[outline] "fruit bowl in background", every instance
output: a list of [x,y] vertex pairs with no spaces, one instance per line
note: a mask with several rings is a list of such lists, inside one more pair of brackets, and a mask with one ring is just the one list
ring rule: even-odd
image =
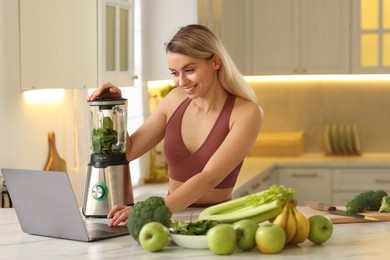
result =
[[184,247],[182,248],[197,249],[207,249],[208,245],[206,235],[186,235],[174,234],[170,234],[170,236],[173,242],[179,246]]

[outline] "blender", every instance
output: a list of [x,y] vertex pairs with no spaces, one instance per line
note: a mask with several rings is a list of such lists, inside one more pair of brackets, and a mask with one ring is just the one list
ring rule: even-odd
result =
[[111,208],[115,205],[131,205],[133,202],[133,196],[129,162],[126,157],[127,121],[127,100],[123,98],[105,98],[89,102],[91,141],[90,147],[91,151],[90,160],[87,170],[84,198],[84,204],[82,210],[84,216],[89,217],[106,217]]

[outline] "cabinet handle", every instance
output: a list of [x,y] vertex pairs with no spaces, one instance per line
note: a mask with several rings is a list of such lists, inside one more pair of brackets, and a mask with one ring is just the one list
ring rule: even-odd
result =
[[390,182],[390,180],[388,179],[377,179],[376,178],[375,183],[380,184],[389,184]]
[[267,176],[263,178],[262,179],[263,182],[268,182],[266,181],[270,180],[270,176]]
[[260,184],[258,183],[254,183],[256,184],[252,185],[252,189],[255,190],[260,187]]
[[318,174],[316,173],[292,173],[291,175],[292,177],[301,178],[314,178],[318,177]]
[[244,193],[240,194],[240,197],[242,197],[246,196],[250,194],[249,192],[242,192]]

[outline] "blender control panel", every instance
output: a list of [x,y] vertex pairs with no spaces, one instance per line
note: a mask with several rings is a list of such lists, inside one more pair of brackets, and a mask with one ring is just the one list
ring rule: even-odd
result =
[[91,190],[92,196],[95,199],[101,201],[99,200],[103,200],[107,197],[108,193],[108,189],[106,185],[104,183],[100,182],[93,186]]

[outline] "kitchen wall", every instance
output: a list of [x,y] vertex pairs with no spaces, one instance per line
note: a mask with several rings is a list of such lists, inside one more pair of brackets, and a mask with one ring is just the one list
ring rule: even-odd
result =
[[374,153],[390,153],[390,79],[389,75],[385,75],[386,79],[380,80],[380,75],[375,76],[368,80],[366,76],[351,75],[345,79],[299,80],[293,77],[289,80],[283,80],[283,76],[277,80],[269,81],[249,82],[253,87],[264,110],[265,116],[262,132],[287,131],[304,131],[305,152],[317,153],[323,151],[323,131],[328,124],[356,124],[360,135],[363,152]]

